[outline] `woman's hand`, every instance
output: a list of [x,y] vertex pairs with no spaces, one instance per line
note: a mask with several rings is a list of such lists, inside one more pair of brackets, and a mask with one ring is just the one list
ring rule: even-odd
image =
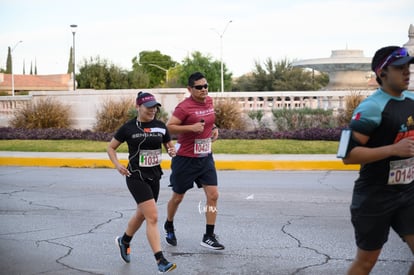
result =
[[122,164],[118,164],[117,166],[116,164],[116,168],[121,175],[129,177],[130,175],[131,177],[131,174],[129,170],[124,166]]
[[169,156],[171,157],[175,157],[176,155],[176,151],[174,146],[170,147],[168,147],[167,151]]

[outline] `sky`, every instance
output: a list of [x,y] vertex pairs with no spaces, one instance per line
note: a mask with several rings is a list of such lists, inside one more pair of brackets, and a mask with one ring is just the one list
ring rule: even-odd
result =
[[220,61],[221,57],[227,69],[236,77],[254,70],[255,61],[263,65],[268,58],[275,62],[286,59],[293,61],[331,57],[331,50],[351,49],[362,50],[365,57],[372,57],[377,49],[383,46],[394,45],[401,46],[408,41],[408,31],[410,24],[414,24],[414,1],[410,0],[253,0],[213,0],[205,1],[183,0],[73,0],[66,1],[50,0],[0,0],[0,68],[6,68],[8,46],[13,49],[12,56],[15,74],[22,74],[24,65],[26,74],[30,73],[30,65],[36,66],[38,74],[62,74],[67,72],[70,49],[73,45],[73,36],[70,25],[74,24],[78,25],[75,35],[75,52],[76,72],[85,61],[98,57],[124,69],[131,70],[133,58],[139,56],[140,51],[151,51],[158,50],[163,54],[171,56],[174,61],[180,62],[196,51]]

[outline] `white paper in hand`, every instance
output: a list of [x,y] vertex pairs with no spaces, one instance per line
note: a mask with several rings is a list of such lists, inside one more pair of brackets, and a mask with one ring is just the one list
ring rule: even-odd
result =
[[352,131],[349,129],[346,129],[342,130],[337,153],[337,158],[345,158],[346,156],[350,140]]

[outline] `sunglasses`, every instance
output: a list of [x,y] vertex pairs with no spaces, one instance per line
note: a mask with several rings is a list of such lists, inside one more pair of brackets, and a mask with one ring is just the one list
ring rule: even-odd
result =
[[406,48],[401,48],[392,52],[384,61],[380,66],[377,66],[377,68],[375,71],[377,72],[390,64],[396,60],[400,58],[408,56],[408,52]]
[[206,89],[208,88],[208,84],[203,84],[205,85],[197,85],[191,86],[197,90],[202,90],[203,88]]

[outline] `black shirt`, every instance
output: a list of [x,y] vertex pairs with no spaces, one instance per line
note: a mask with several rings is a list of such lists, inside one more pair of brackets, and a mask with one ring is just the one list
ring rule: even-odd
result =
[[[350,124],[350,128],[365,135],[369,136],[369,141],[364,146],[372,148],[389,145],[396,143],[405,137],[414,136],[414,94],[406,91],[402,93],[401,97],[394,97],[386,93],[380,88],[376,92],[364,100],[355,110]],[[405,159],[394,156],[393,157],[362,165],[361,164],[360,175],[356,182],[354,191],[367,192],[383,188],[390,189],[394,189],[407,188],[414,185],[414,180],[409,178],[410,184],[401,184],[391,185],[387,184],[392,177],[396,176],[392,173],[396,173],[390,169],[391,162]],[[412,168],[410,174],[414,173]]]
[[[133,174],[138,172],[143,178],[159,179],[163,173],[159,164],[152,166],[146,166],[142,164],[145,157],[142,153],[146,151],[158,150],[161,153],[162,144],[170,141],[171,139],[166,125],[161,121],[155,119],[150,122],[138,122],[136,117],[122,125],[115,134],[114,138],[122,143],[127,142],[129,154],[128,170]],[[158,158],[162,158],[160,154]]]

